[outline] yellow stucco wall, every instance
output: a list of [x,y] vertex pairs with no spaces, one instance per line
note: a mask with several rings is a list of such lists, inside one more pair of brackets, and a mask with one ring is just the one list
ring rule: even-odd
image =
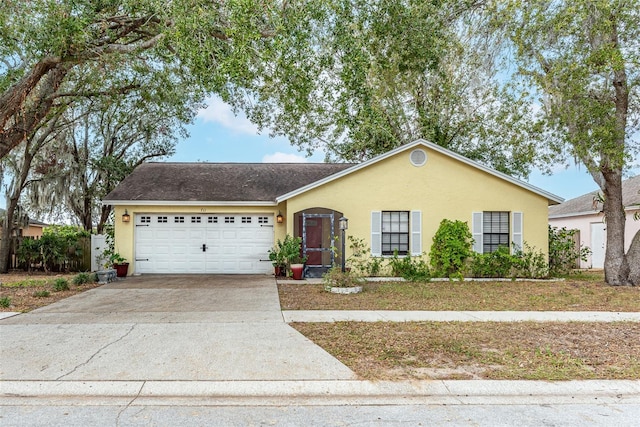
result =
[[[343,213],[350,220],[347,235],[362,238],[371,246],[371,212],[390,210],[413,211],[418,210],[422,212],[422,252],[429,253],[432,239],[442,219],[466,221],[471,227],[472,212],[494,211],[523,212],[523,240],[530,246],[546,254],[548,249],[547,223],[548,217],[548,199],[432,149],[422,146],[429,158],[423,167],[415,167],[410,163],[409,156],[411,149],[396,154],[341,178],[290,198],[276,206],[160,206],[132,205],[115,207],[115,249],[130,262],[129,274],[135,274],[134,244],[136,215],[148,213],[270,213],[275,218],[280,211],[285,218],[284,224],[274,224],[274,240],[283,239],[286,233],[294,234],[294,213],[315,207],[332,209]],[[121,218],[126,208],[131,217],[131,222],[123,224]]]
[[[285,224],[279,224],[275,223],[277,214],[281,211],[282,215],[286,215],[285,208],[286,204],[283,203],[279,207],[267,206],[173,206],[147,205],[129,205],[125,206],[119,205],[114,207],[115,219],[115,240],[114,249],[129,261],[130,265],[129,270],[129,274],[135,274],[135,255],[134,251],[135,231],[135,221],[136,215],[145,214],[178,213],[232,213],[241,214],[245,213],[254,214],[263,213],[268,214],[272,214],[274,219],[274,233],[275,239],[282,239],[286,234],[286,229]],[[131,217],[130,222],[126,223],[122,222],[122,216],[126,210]]]
[[350,220],[347,234],[364,239],[371,246],[371,212],[387,210],[422,211],[422,251],[429,253],[433,237],[442,219],[466,221],[471,229],[472,212],[495,211],[523,212],[523,239],[529,245],[547,254],[548,248],[547,223],[548,199],[436,151],[423,147],[429,159],[423,167],[415,167],[410,163],[409,154],[412,150],[402,152],[342,178],[287,200],[287,232],[293,233],[292,214],[310,207],[323,207],[342,212]]

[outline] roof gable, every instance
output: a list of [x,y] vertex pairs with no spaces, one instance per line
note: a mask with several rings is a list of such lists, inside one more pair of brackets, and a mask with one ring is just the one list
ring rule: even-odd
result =
[[336,173],[280,196],[276,199],[279,203],[286,200],[352,173],[375,164],[404,151],[407,151],[421,146],[430,149],[494,176],[511,183],[517,186],[546,198],[550,204],[562,203],[564,199],[546,191],[481,164],[423,139],[420,139],[413,142],[400,146],[395,149],[381,155],[359,164],[354,165],[342,171]]

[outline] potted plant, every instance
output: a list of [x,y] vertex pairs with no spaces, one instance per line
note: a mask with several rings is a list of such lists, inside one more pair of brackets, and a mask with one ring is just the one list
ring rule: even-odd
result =
[[294,237],[287,234],[282,243],[282,250],[285,263],[287,264],[292,276],[296,280],[302,279],[304,264],[306,258],[301,256],[301,247],[302,239],[299,237]]
[[109,250],[105,250],[96,256],[99,267],[98,271],[96,272],[98,279],[98,284],[105,284],[111,281],[112,275],[112,270],[109,268],[112,264],[110,259]]
[[300,280],[303,278],[304,264],[307,258],[298,255],[290,259],[290,267],[293,279],[296,280]]
[[274,273],[276,277],[280,277],[285,276],[286,270],[286,263],[284,257],[284,253],[282,249],[283,241],[278,240],[276,244],[273,248],[268,251],[269,259],[271,261],[274,268]]
[[121,278],[127,276],[129,263],[126,260],[126,259],[116,252],[110,255],[110,261],[116,271],[116,276]]

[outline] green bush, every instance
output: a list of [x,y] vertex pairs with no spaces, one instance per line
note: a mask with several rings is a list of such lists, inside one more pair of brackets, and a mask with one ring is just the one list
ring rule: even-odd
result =
[[525,278],[545,278],[549,276],[549,265],[544,254],[540,251],[536,251],[525,242],[522,250],[517,250],[513,258],[513,272],[515,276]]
[[22,263],[26,264],[27,270],[30,271],[32,264],[38,264],[41,260],[41,245],[40,240],[29,238],[23,238],[21,241],[16,253],[18,260]]
[[43,298],[49,297],[50,296],[50,292],[46,290],[42,290],[40,291],[35,291],[33,294],[34,297]]
[[6,308],[10,307],[11,303],[11,301],[10,297],[5,296],[0,298],[0,307]]
[[473,238],[466,222],[457,220],[453,221],[445,219],[441,221],[438,229],[433,238],[433,242],[429,256],[431,265],[436,275],[446,277],[461,276],[467,259],[472,255],[472,246]]
[[78,285],[86,284],[87,283],[91,283],[93,280],[93,275],[90,273],[84,272],[82,272],[78,274],[73,278],[73,284]]
[[576,266],[578,260],[586,261],[591,252],[589,248],[581,245],[577,248],[574,240],[574,236],[578,230],[568,230],[564,227],[560,229],[548,226],[549,240],[549,274],[554,276],[561,275],[565,275],[571,272]]
[[69,290],[69,284],[67,280],[63,278],[60,278],[56,279],[53,285],[53,290],[56,292],[64,291]]
[[382,271],[382,262],[381,258],[370,257],[370,250],[363,238],[357,238],[354,236],[348,236],[349,246],[351,254],[346,261],[346,265],[360,274],[366,275],[372,277],[379,276]]
[[472,255],[470,266],[472,276],[475,277],[491,278],[508,277],[514,263],[514,257],[510,254],[508,246],[500,246],[496,251],[482,254],[476,253]]
[[393,276],[400,277],[410,281],[428,281],[432,277],[429,267],[422,257],[417,257],[413,258],[409,256],[399,257],[396,251],[393,256],[389,261],[389,265],[391,269],[391,273]]

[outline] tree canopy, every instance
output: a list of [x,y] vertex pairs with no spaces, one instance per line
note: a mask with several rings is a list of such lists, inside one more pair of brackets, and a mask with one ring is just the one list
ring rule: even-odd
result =
[[496,2],[491,11],[497,31],[504,31],[514,45],[513,58],[518,67],[512,82],[523,80],[528,91],[535,95],[530,98],[529,111],[537,107],[539,111],[535,119],[544,153],[538,158],[546,163],[564,161],[569,157],[577,158],[587,169],[602,191],[604,198],[603,210],[607,223],[607,248],[605,258],[605,274],[607,282],[615,285],[640,284],[640,232],[635,237],[627,254],[624,249],[625,216],[622,195],[622,175],[629,162],[640,150],[639,130],[640,104],[640,2],[636,0],[614,2],[603,0],[562,1],[558,2],[513,0],[506,2]]

